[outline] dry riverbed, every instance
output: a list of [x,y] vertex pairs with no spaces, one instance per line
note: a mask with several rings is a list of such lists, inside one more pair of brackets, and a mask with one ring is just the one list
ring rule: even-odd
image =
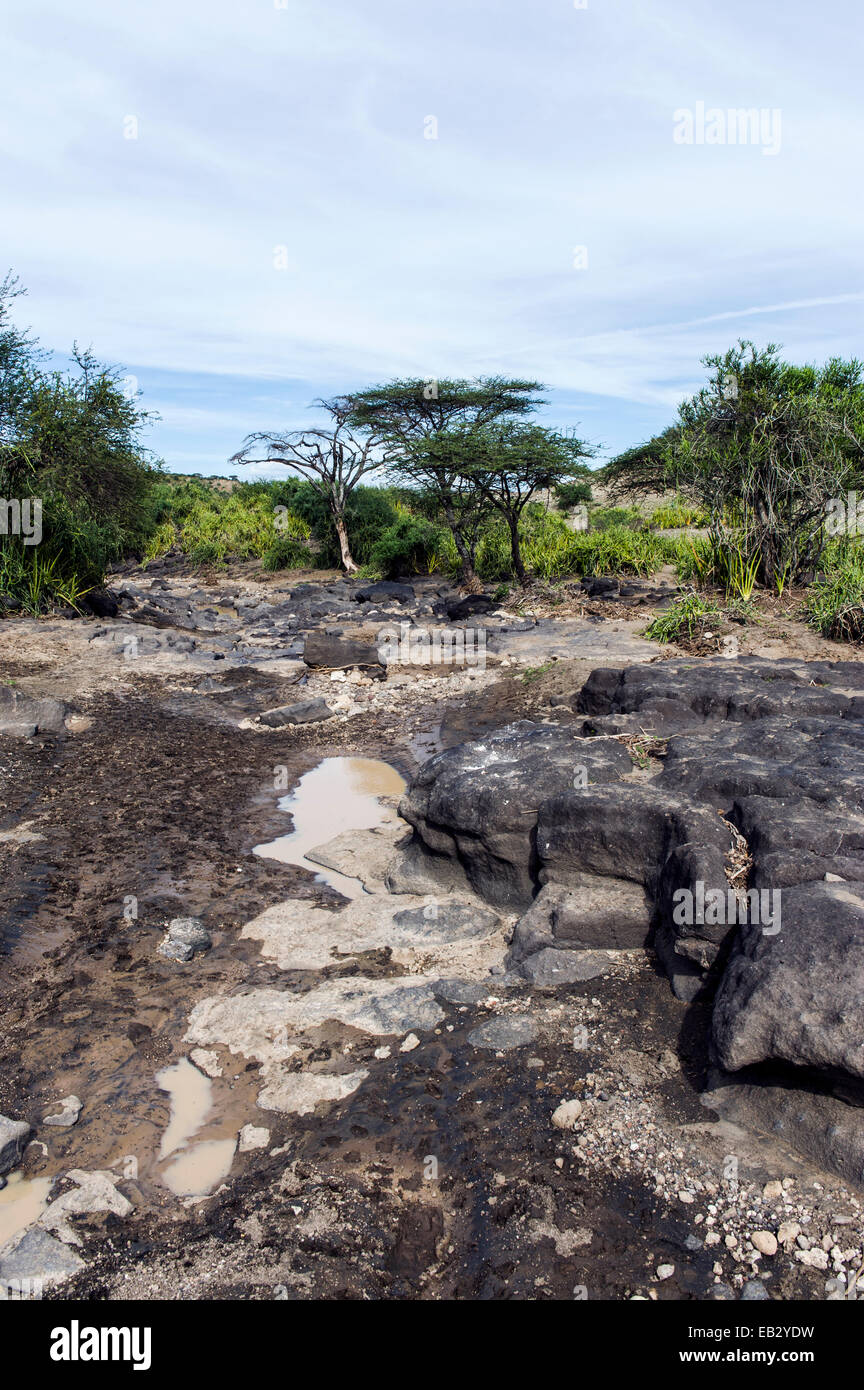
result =
[[[515,917],[457,886],[446,892],[403,867],[408,825],[397,816],[398,794],[431,755],[523,719],[572,725],[571,699],[594,669],[662,661],[673,655],[639,636],[665,595],[660,585],[637,586],[635,599],[579,612],[444,611],[463,597],[421,580],[416,601],[385,594],[357,603],[332,576],[262,576],[252,565],[205,577],[170,563],[118,577],[114,589],[131,594],[110,617],[0,622],[0,672],[23,728],[0,736],[2,899],[0,1114],[30,1127],[0,1195],[0,1283],[40,1277],[46,1297],[239,1299],[376,1298],[838,1298],[864,1290],[861,1191],[768,1135],[722,1118],[704,1102],[708,1006],[675,998],[650,949],[587,952],[582,980],[532,984],[507,962]],[[402,622],[483,629],[485,661],[463,668],[407,663],[384,671],[360,658],[382,631]],[[328,717],[294,724],[278,712],[323,700]],[[650,774],[655,752],[631,741],[634,785]],[[801,655],[856,661],[850,650],[824,642]],[[56,701],[53,713],[26,729],[32,700]]]

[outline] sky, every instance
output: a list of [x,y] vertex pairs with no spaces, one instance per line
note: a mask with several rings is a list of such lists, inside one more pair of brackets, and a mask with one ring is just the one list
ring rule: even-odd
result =
[[[147,441],[173,471],[220,474],[249,431],[294,428],[316,421],[314,399],[396,377],[513,375],[546,383],[545,423],[577,431],[605,458],[660,431],[705,377],[699,359],[742,338],[779,342],[793,361],[861,353],[864,111],[859,97],[863,28],[855,1],[752,0],[444,0],[128,0],[4,0],[0,29],[5,68],[0,98],[0,273],[8,265],[29,289],[16,314],[52,352],[64,355],[75,340],[124,369],[145,407],[159,413]],[[759,112],[758,128],[738,128],[738,108]]]

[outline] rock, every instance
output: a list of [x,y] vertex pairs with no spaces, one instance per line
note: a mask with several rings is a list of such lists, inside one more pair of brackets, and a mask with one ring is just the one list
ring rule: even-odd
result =
[[349,877],[359,879],[370,893],[384,891],[388,875],[395,861],[398,847],[407,839],[405,824],[395,818],[382,825],[368,829],[346,831],[324,844],[306,852],[305,858],[313,863],[335,870]]
[[396,963],[427,972],[434,963],[449,973],[461,970],[473,975],[479,970],[487,971],[504,958],[504,940],[499,917],[484,905],[446,894],[431,902],[415,896],[362,893],[338,914],[311,905],[305,900],[290,899],[273,905],[243,927],[241,936],[262,941],[262,953],[275,961],[280,969],[323,969],[338,959],[373,950],[388,950]]
[[[439,979],[434,982],[432,987],[435,997],[456,1005],[471,1005],[480,1003],[490,996],[490,986],[483,982],[455,979]],[[501,986],[496,980],[496,989]]]
[[270,1130],[263,1127],[256,1127],[248,1123],[240,1130],[238,1147],[240,1152],[249,1152],[268,1147],[270,1140]]
[[787,1221],[780,1224],[777,1234],[777,1238],[780,1244],[784,1246],[793,1245],[796,1241],[801,1232],[800,1224],[795,1221]]
[[374,602],[384,602],[391,601],[401,603],[413,602],[415,598],[415,590],[410,584],[384,580],[363,587],[355,591],[353,598],[359,603]]
[[762,1230],[751,1233],[750,1238],[752,1245],[762,1254],[771,1257],[777,1253],[778,1245],[777,1239],[772,1232]]
[[377,679],[385,679],[386,668],[381,659],[377,646],[371,643],[351,639],[330,637],[322,633],[311,633],[306,640],[303,657],[307,666],[315,668],[336,669],[362,668],[367,674]]
[[10,1171],[19,1165],[21,1160],[24,1148],[32,1132],[31,1126],[23,1121],[15,1120],[0,1114],[0,1175]]
[[118,595],[111,590],[103,588],[96,588],[90,590],[82,599],[83,606],[98,617],[102,618],[111,617],[116,617],[118,610]]
[[533,1019],[524,1015],[490,1019],[470,1032],[467,1039],[469,1044],[484,1050],[505,1051],[524,1046],[533,1041],[537,1035],[537,1028]]
[[76,1215],[109,1212],[119,1216],[129,1215],[133,1206],[116,1188],[117,1177],[109,1171],[88,1171],[75,1169],[65,1176],[77,1185],[74,1189],[66,1192],[52,1202],[40,1218],[40,1224],[46,1229],[55,1231],[64,1243],[80,1246],[82,1242],[69,1223],[69,1216]]
[[[544,948],[556,948],[559,955],[569,951],[584,953],[594,948],[625,949],[644,946],[648,938],[652,917],[650,900],[641,886],[626,880],[574,873],[569,886],[552,883],[543,887],[531,907],[516,923],[511,950],[511,959],[516,962]],[[595,952],[587,958],[598,963],[600,959]]]
[[420,1044],[420,1040],[414,1032],[407,1035],[400,1044],[399,1049],[400,1053],[405,1053],[415,1050]]
[[795,1260],[808,1267],[823,1271],[829,1267],[829,1256],[827,1252],[817,1247],[805,1250],[798,1249],[794,1252]]
[[312,1114],[319,1104],[340,1101],[355,1091],[369,1075],[368,1071],[361,1069],[353,1072],[334,1075],[302,1072],[284,1073],[272,1078],[258,1096],[257,1103],[260,1108],[298,1115]]
[[62,1107],[59,1113],[46,1116],[41,1123],[46,1126],[71,1127],[76,1124],[83,1106],[79,1098],[74,1095],[69,1095],[59,1103]]
[[672,851],[685,843],[713,846],[723,852],[729,848],[730,835],[716,814],[656,788],[622,783],[618,785],[594,786],[547,796],[541,804],[537,824],[537,853],[542,863],[544,880],[580,887],[585,875],[635,882],[650,890],[657,884],[661,868]]
[[199,919],[189,917],[172,919],[166,935],[158,948],[158,953],[168,959],[180,961],[190,961],[195,955],[207,953],[212,948],[212,939],[209,932],[205,929]]
[[399,910],[394,913],[392,920],[395,927],[408,932],[415,938],[427,939],[431,942],[465,941],[489,936],[499,928],[500,920],[497,914],[482,906],[444,899],[421,907]]
[[717,993],[712,1024],[713,1040],[720,1062],[728,1073],[769,1061],[843,1072],[864,1080],[864,1042],[860,1027],[860,1001],[864,992],[864,884],[839,884],[818,882],[783,891],[780,934],[768,935],[759,924],[743,926]]
[[543,988],[580,982],[595,978],[607,972],[612,966],[608,956],[600,952],[590,951],[560,950],[546,947],[528,957],[519,967],[519,972],[536,987]]
[[491,596],[482,593],[470,595],[460,600],[452,601],[445,605],[446,616],[450,622],[459,623],[470,617],[488,613],[497,606]]
[[446,750],[425,762],[400,805],[400,814],[414,827],[431,875],[438,871],[437,858],[463,865],[473,889],[495,906],[529,906],[536,890],[540,864],[534,848],[541,786],[546,797],[571,787],[580,765],[589,783],[618,780],[633,768],[629,757],[619,743],[580,741],[570,729],[522,721],[492,733],[485,740]]
[[333,717],[334,713],[323,698],[317,697],[307,701],[303,701],[266,711],[257,716],[257,722],[271,728],[279,728],[284,726],[326,721]]
[[23,1285],[34,1289],[35,1296],[39,1296],[42,1284],[58,1284],[84,1268],[84,1262],[72,1251],[53,1236],[38,1227],[30,1227],[14,1246],[7,1246],[0,1258],[0,1290],[20,1290]]
[[761,1301],[770,1300],[770,1295],[762,1282],[757,1279],[753,1279],[746,1282],[741,1293],[741,1301]]
[[560,1103],[552,1114],[552,1124],[561,1130],[572,1130],[580,1116],[582,1112],[582,1103],[577,1099],[571,1099]]
[[780,1200],[783,1196],[783,1188],[782,1183],[778,1180],[771,1180],[763,1186],[762,1195],[766,1201],[773,1202]]
[[28,738],[40,734],[64,734],[67,707],[63,701],[49,698],[34,698],[10,685],[0,683],[0,736],[21,737]]
[[675,1272],[675,1266],[672,1264],[659,1264],[656,1270],[656,1276],[658,1280],[663,1281],[667,1280],[673,1276]]

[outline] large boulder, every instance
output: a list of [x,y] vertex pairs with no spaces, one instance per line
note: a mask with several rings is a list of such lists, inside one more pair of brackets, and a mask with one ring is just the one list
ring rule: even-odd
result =
[[864,1080],[864,884],[825,882],[803,885],[781,892],[779,932],[756,923],[743,926],[719,987],[713,1013],[713,1040],[719,1062],[728,1073],[766,1063],[780,1063]]
[[729,830],[714,812],[649,786],[629,783],[615,786],[591,786],[548,795],[540,807],[537,825],[537,852],[542,864],[542,880],[568,884],[583,874],[634,881],[653,890],[668,854],[680,845],[691,842],[726,850],[730,844]]
[[599,783],[619,780],[633,769],[628,752],[618,742],[580,740],[570,729],[522,721],[495,732],[481,742],[464,744],[433,757],[421,769],[400,806],[400,813],[413,827],[434,874],[436,856],[461,865],[475,891],[495,905],[527,908],[537,890],[540,864],[535,845],[538,812],[543,801],[556,792],[564,793],[576,780]]
[[360,668],[371,677],[381,679],[386,678],[386,669],[376,644],[353,639],[330,636],[324,633],[315,632],[306,637],[303,658],[308,667],[334,670],[342,670],[350,668]]

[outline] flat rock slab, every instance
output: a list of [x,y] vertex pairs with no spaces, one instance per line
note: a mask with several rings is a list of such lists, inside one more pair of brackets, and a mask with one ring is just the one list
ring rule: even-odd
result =
[[611,968],[612,962],[604,952],[592,951],[560,950],[552,948],[544,948],[521,963],[520,973],[536,987],[550,987],[587,981],[602,975]]
[[304,649],[304,661],[307,666],[335,670],[357,667],[362,669],[369,675],[384,679],[386,675],[386,669],[382,662],[376,645],[363,641],[332,637],[322,633],[312,633],[307,637]]
[[84,1263],[76,1253],[40,1227],[33,1227],[26,1232],[16,1245],[0,1257],[0,1288],[20,1287],[24,1281],[35,1281],[49,1284],[61,1282],[84,1268]]
[[317,698],[280,707],[261,713],[257,718],[257,722],[271,728],[279,728],[284,726],[326,721],[333,717],[334,713],[322,698]]
[[0,736],[23,737],[32,737],[38,733],[60,734],[65,732],[66,705],[61,701],[49,698],[33,698],[11,686],[3,684],[0,688]]
[[395,818],[382,825],[368,829],[346,831],[324,844],[306,852],[305,858],[309,861],[359,880],[370,892],[383,891],[389,872],[397,857],[397,848],[408,838],[409,832],[404,823]]
[[486,906],[463,896],[440,896],[432,902],[413,895],[363,894],[337,913],[311,905],[307,900],[290,899],[269,908],[245,925],[241,937],[260,941],[262,953],[284,970],[319,970],[360,952],[389,949],[397,963],[427,971],[435,965],[449,973],[460,969],[469,975],[485,974],[504,957],[503,923],[498,915]]
[[534,1041],[537,1036],[537,1026],[533,1019],[524,1015],[512,1017],[501,1017],[488,1020],[470,1032],[467,1039],[470,1044],[480,1049],[498,1051],[507,1051],[524,1046]]

